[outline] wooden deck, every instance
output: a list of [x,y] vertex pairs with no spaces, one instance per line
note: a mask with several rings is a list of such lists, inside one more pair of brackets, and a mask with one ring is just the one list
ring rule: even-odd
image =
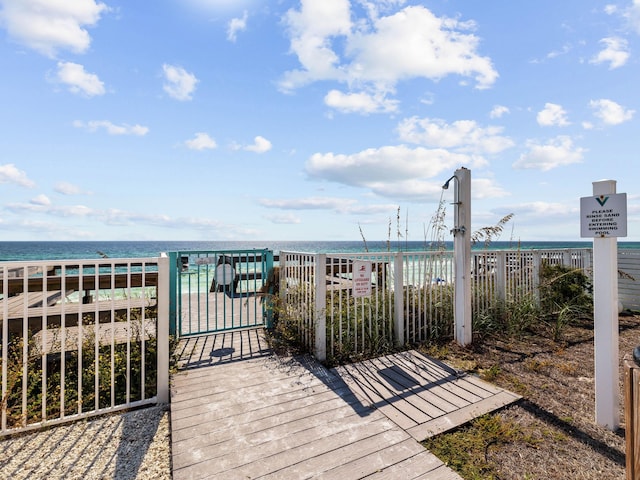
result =
[[519,400],[519,396],[483,381],[472,375],[459,372],[443,363],[428,357],[416,351],[409,351],[339,367],[334,370],[360,399],[377,409],[417,440],[420,441],[461,425],[473,419]]
[[266,343],[262,330],[253,329],[188,339],[181,343],[181,371],[173,376],[171,402],[173,479],[252,479],[263,478],[284,479],[321,478],[347,480],[363,478],[380,479],[457,479],[461,478],[416,441],[514,401],[519,397],[457,372],[416,352],[408,352],[346,367],[328,370],[310,357],[283,358],[273,355]]

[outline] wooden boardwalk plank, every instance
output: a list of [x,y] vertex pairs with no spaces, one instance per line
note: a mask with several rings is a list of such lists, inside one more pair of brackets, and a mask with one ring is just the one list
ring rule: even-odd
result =
[[[431,480],[439,480],[459,478],[457,474],[453,476],[443,476],[450,474],[451,470],[447,468],[438,460],[426,451],[423,451],[391,466],[386,467],[367,477],[367,480],[396,480],[400,478],[408,480],[419,478],[427,478]],[[431,465],[433,469],[426,471],[424,470],[425,465]]]
[[423,424],[417,425],[406,431],[417,440],[420,441],[462,425],[474,419],[486,414],[504,407],[522,398],[508,391],[504,391],[463,408],[457,410],[451,414],[437,418]]
[[458,372],[448,366],[414,351],[408,351],[336,368],[334,372],[344,377],[352,390],[364,402],[369,402],[412,436],[419,441],[461,425],[477,417],[503,407],[518,400],[519,396],[489,384],[473,376]]
[[[396,478],[405,478],[404,473],[397,465],[414,456],[425,451],[423,447],[411,438],[407,438],[403,441],[392,445],[386,445],[374,455],[368,455],[357,460],[340,465],[317,476],[318,479],[341,479],[364,478],[383,470],[384,469],[393,469],[396,473]],[[429,468],[428,464],[422,466],[423,471]],[[432,456],[436,461],[436,457]]]
[[[382,471],[396,472],[395,478],[406,478],[401,472],[408,467],[408,460],[415,457],[413,468],[420,472],[434,471],[443,464],[414,440],[410,435],[358,397],[346,381],[307,357],[284,360],[265,354],[257,357],[237,342],[246,342],[255,332],[236,332],[235,348],[244,348],[234,361],[218,361],[210,366],[183,370],[173,377],[171,414],[173,478],[177,480],[196,478],[339,478],[359,478]],[[220,338],[200,339],[196,356],[206,359],[207,352],[223,344]],[[184,365],[194,365],[187,357]],[[348,472],[362,472],[354,477]]]
[[[404,367],[395,357],[388,357],[372,360],[372,364],[378,367],[382,377],[386,377],[390,378],[398,390],[404,392],[408,398],[415,397],[414,404],[417,406],[421,405],[417,399],[422,401],[422,407],[432,418],[455,410],[461,406],[469,403],[454,395],[448,395],[448,392],[442,390],[440,383],[447,383],[442,381],[430,382],[419,376],[412,373],[410,369]],[[452,377],[447,377],[446,382],[450,381]]]
[[409,401],[395,401],[409,398],[405,391],[400,393],[393,390],[375,373],[375,369],[369,368],[370,362],[363,362],[337,368],[333,370],[338,374],[345,377],[348,384],[355,392],[359,393],[363,401],[370,402],[371,406],[381,411],[401,427],[406,429],[445,413],[441,411],[432,411],[432,416],[426,413]]
[[173,376],[171,415],[173,476],[175,480],[207,478],[212,479],[244,478],[257,479],[305,478],[348,479],[412,479],[451,480],[461,478],[416,441],[466,422],[471,419],[517,400],[518,396],[461,373],[413,350],[328,370],[309,357],[283,358],[272,355],[262,334],[256,329],[204,337],[189,338],[181,351],[183,370]]
[[[393,423],[380,418],[371,423],[368,428],[342,434],[344,441],[337,437],[338,442],[327,443],[319,440],[300,447],[294,455],[299,461],[295,462],[283,457],[273,464],[269,472],[256,478],[315,478],[336,466],[336,457],[340,458],[342,465],[377,454],[380,450],[406,440],[406,435],[402,430],[395,428]],[[434,456],[434,461],[441,463]],[[279,465],[279,469],[272,468]]]

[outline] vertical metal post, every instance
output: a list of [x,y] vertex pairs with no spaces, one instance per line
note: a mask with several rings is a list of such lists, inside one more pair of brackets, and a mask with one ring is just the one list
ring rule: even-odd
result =
[[[616,430],[619,425],[619,381],[618,354],[619,348],[618,317],[617,237],[594,237],[593,244],[594,329],[595,369],[595,409],[596,423],[611,430]],[[612,180],[593,182],[593,196],[616,194],[616,181]]]
[[326,254],[317,254],[315,257],[315,320],[314,324],[315,330],[315,336],[314,355],[318,360],[322,362],[326,360],[326,286]]
[[[274,256],[273,251],[268,249],[263,251],[262,255],[263,267],[261,275],[262,275],[262,286],[266,282],[269,275],[274,268]],[[263,317],[266,317],[266,329],[273,329],[273,300],[263,301],[262,307]],[[273,295],[277,295],[279,292],[274,292],[274,285],[270,285],[265,298],[271,299]],[[284,273],[281,269],[279,273]],[[274,274],[274,281],[275,279],[275,271]]]
[[180,274],[178,263],[178,252],[169,252],[169,269],[167,281],[168,281],[168,299],[167,297],[168,304],[169,332],[171,336],[176,336],[177,332],[176,323],[177,325],[177,307],[176,303],[177,295],[177,280]]
[[169,403],[169,334],[170,322],[169,318],[170,308],[169,304],[170,294],[170,278],[172,274],[170,266],[171,258],[166,256],[166,254],[162,254],[158,259],[157,309],[157,329],[156,333],[157,351],[157,403]]
[[455,281],[455,302],[454,306],[455,326],[455,341],[462,346],[469,345],[472,341],[471,292],[471,247],[470,243],[471,229],[471,171],[463,167],[455,171],[455,211],[454,216],[455,220],[454,231]]

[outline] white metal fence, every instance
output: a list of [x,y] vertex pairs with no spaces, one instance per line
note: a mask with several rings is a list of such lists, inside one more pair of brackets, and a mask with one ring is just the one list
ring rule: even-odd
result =
[[16,432],[156,402],[168,402],[168,260],[164,258],[112,259],[0,263],[0,383],[1,387],[0,435]]
[[619,284],[619,298],[624,308],[635,310],[640,310],[640,251],[628,249],[620,249],[618,252],[618,269],[620,273]]
[[[454,270],[453,251],[439,252],[417,252],[338,254],[316,254],[289,252],[280,252],[280,293],[288,321],[295,320],[300,342],[312,350],[320,360],[348,357],[353,358],[364,352],[382,351],[389,346],[453,337],[454,301]],[[544,263],[551,265],[565,265],[588,272],[591,267],[591,249],[563,249],[559,250],[513,251],[473,251],[471,267],[474,313],[491,308],[498,301],[517,301],[525,295],[537,295],[540,266]],[[370,264],[370,293],[361,297],[353,290],[354,264],[362,261]]]
[[[169,368],[169,259],[163,256],[156,258],[83,260],[0,263],[0,436],[6,434],[156,402],[168,402]],[[294,319],[297,338],[321,360],[348,357],[384,350],[389,346],[453,337],[454,277],[452,252],[397,252],[346,254],[279,253],[280,305],[287,320]],[[524,295],[536,295],[540,268],[543,263],[567,265],[591,273],[591,249],[528,251],[480,251],[472,253],[473,313],[489,308],[497,301],[516,301]],[[620,251],[618,268],[632,278],[621,278],[620,296],[628,309],[638,304],[640,279],[640,253]],[[370,268],[364,294],[353,290],[354,266],[364,263]]]

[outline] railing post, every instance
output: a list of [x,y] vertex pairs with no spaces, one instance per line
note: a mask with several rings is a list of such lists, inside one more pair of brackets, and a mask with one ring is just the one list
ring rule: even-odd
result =
[[315,330],[315,335],[314,355],[316,359],[322,362],[326,360],[327,353],[326,338],[326,254],[317,254],[315,257],[315,310],[314,314],[315,318],[314,326]]
[[506,252],[502,251],[496,251],[495,274],[495,290],[497,298],[503,301],[507,299],[506,262]]
[[162,253],[158,260],[157,308],[157,329],[156,333],[157,351],[157,399],[158,403],[169,403],[169,335],[170,271],[170,258]]
[[[262,277],[262,285],[264,285],[268,279],[270,273],[274,268],[274,255],[272,250],[267,249],[263,251],[262,258],[264,268],[261,273]],[[263,314],[266,318],[266,328],[270,330],[273,329],[273,303],[271,300],[268,302],[263,302],[262,310]],[[274,298],[271,296],[279,294],[278,292],[274,292],[274,286],[270,284],[266,299],[267,298]],[[278,281],[275,276],[275,271],[274,274],[274,281]],[[279,273],[284,272],[281,269]]]
[[626,465],[626,480],[640,480],[640,368],[630,357],[625,357],[624,362],[624,391],[625,413]]
[[178,261],[178,252],[170,252],[168,257],[169,261],[169,266],[167,282],[168,282],[168,294],[167,299],[168,303],[169,333],[175,336],[177,333],[176,323],[177,325],[177,307],[176,303],[177,295]]
[[540,306],[540,274],[542,261],[541,259],[542,253],[539,251],[534,251],[532,261],[532,290],[536,305]]
[[396,252],[394,256],[394,334],[397,345],[401,346],[405,344],[404,319],[404,284],[403,261],[403,256],[402,252]]

